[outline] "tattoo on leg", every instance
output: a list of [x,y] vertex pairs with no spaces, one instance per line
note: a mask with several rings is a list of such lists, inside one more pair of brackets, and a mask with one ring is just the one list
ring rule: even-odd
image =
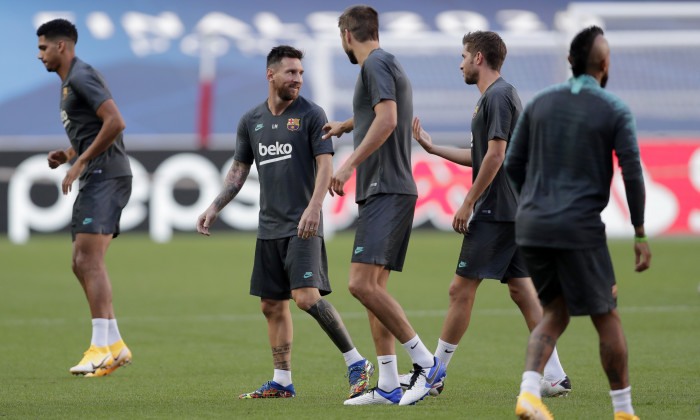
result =
[[272,348],[273,360],[275,369],[286,370],[291,370],[291,343],[287,343],[280,346],[273,346]]
[[546,334],[533,334],[530,338],[528,344],[526,360],[526,370],[530,370],[540,372],[542,372],[547,361],[553,351],[556,341],[554,338]]
[[340,316],[336,309],[325,299],[322,298],[309,308],[307,312],[316,319],[319,324],[342,353],[352,350],[354,346],[347,330],[344,325]]
[[623,349],[618,348],[613,344],[600,341],[600,346],[599,346],[601,362],[610,384],[611,389],[620,389],[624,388],[628,385],[627,370],[627,359],[626,344]]

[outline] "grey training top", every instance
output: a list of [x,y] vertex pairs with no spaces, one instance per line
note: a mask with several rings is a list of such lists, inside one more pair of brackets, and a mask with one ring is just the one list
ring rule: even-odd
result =
[[361,202],[372,195],[382,193],[417,195],[417,189],[413,178],[411,164],[411,127],[413,115],[412,88],[409,80],[402,67],[394,56],[381,49],[374,49],[363,63],[356,83],[353,100],[354,126],[353,140],[355,149],[362,143],[375,117],[374,107],[383,100],[391,100],[397,103],[397,126],[382,145],[356,168],[356,202]]
[[[80,155],[93,143],[103,124],[96,112],[102,103],[112,97],[104,78],[97,70],[76,57],[72,63],[67,76],[62,84],[60,105],[61,119],[72,146],[76,153]],[[131,172],[123,141],[123,136],[121,132],[108,148],[89,162],[80,177],[81,185],[88,182],[123,176],[130,176]]]
[[507,173],[521,198],[516,219],[516,242],[520,245],[571,249],[596,247],[606,243],[605,228],[600,215],[608,203],[613,172],[613,150],[617,156],[622,172],[633,226],[643,226],[645,193],[634,119],[628,107],[617,97],[601,88],[596,80],[588,75],[581,75],[562,84],[553,86],[537,94],[527,106],[518,122],[505,162]]
[[[486,90],[479,100],[472,117],[471,127],[472,141],[471,148],[473,167],[472,177],[475,182],[488,148],[489,141],[493,139],[500,139],[509,142],[518,118],[522,110],[521,102],[515,88],[502,78],[498,78]],[[475,203],[472,220],[478,220],[500,222],[514,222],[518,203],[517,197],[508,181],[502,165],[493,179]]]
[[[246,164],[252,164],[255,160],[260,186],[260,203],[258,239],[277,239],[297,235],[297,227],[303,213],[310,201],[315,187],[316,165],[315,156],[323,154],[333,154],[332,142],[322,140],[323,126],[328,120],[322,108],[299,95],[280,116],[273,116],[266,101],[248,111],[239,121],[235,154],[234,159]],[[316,235],[323,236],[322,217]]]

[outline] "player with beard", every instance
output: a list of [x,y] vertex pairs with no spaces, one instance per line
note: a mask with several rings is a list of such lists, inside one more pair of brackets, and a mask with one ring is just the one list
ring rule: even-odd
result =
[[[331,183],[332,189],[340,195],[344,195],[344,185],[356,169],[356,201],[360,210],[349,276],[349,291],[366,307],[379,363],[379,378],[377,387],[363,395],[345,401],[345,405],[388,404],[410,405],[425,397],[433,386],[441,383],[445,373],[445,366],[429,352],[409,322],[401,306],[386,290],[390,271],[402,271],[410,236],[417,197],[417,191],[411,168],[411,121],[413,117],[412,89],[408,78],[396,57],[380,48],[378,36],[378,13],[370,6],[358,5],[347,8],[338,20],[343,47],[352,63],[361,65],[353,98],[353,117],[346,121],[329,123],[324,127],[326,139],[353,131],[354,152],[334,174]],[[399,341],[409,354],[414,364],[414,372],[406,392],[402,392],[399,382],[396,361],[395,339]]]
[[[472,186],[454,217],[453,229],[464,236],[455,274],[449,288],[449,306],[435,354],[447,366],[469,325],[477,290],[483,279],[495,279],[507,285],[511,298],[519,308],[529,329],[533,329],[542,318],[542,309],[521,253],[516,246],[514,222],[517,198],[507,180],[502,164],[508,143],[521,110],[521,103],[515,88],[501,77],[500,70],[507,54],[506,45],[497,33],[489,31],[477,31],[466,34],[462,40],[463,47],[461,69],[465,84],[476,85],[482,94],[472,115],[471,126],[471,147],[468,149],[434,145],[430,136],[422,127],[418,118],[414,118],[413,135],[426,151],[461,165],[473,167]],[[541,386],[541,395],[549,397],[567,395],[571,390],[571,383],[560,363],[555,348],[546,365]],[[402,384],[407,385],[409,374],[402,376]]]
[[601,28],[592,26],[578,33],[571,43],[569,55],[573,76],[565,83],[551,87],[537,94],[527,106],[517,124],[505,162],[506,172],[520,198],[515,221],[517,242],[523,253],[544,310],[544,316],[530,335],[516,412],[520,419],[553,419],[539,397],[539,383],[544,364],[573,316],[589,316],[598,333],[600,358],[609,383],[615,420],[639,420],[632,407],[627,360],[628,351],[617,308],[617,288],[601,213],[608,204],[614,167],[613,152],[617,157],[622,173],[634,236],[635,271],[640,272],[649,268],[651,255],[644,229],[645,190],[634,119],[627,104],[605,90],[610,62],[610,49]]
[[250,283],[250,294],[260,297],[262,311],[267,321],[274,366],[273,378],[255,391],[243,394],[238,398],[286,398],[296,396],[291,376],[291,352],[293,331],[289,300],[293,299],[298,307],[313,316],[343,355],[347,367],[350,386],[349,398],[359,395],[367,388],[374,366],[357,352],[337,310],[323,297],[331,292],[323,233],[321,208],[332,176],[332,144],[322,139],[324,125],[327,121],[324,112],[319,106],[299,95],[303,82],[302,52],[292,47],[284,45],[273,48],[268,55],[266,76],[269,84],[269,95],[267,100],[248,111],[239,121],[234,161],[226,177],[222,191],[197,221],[197,232],[209,236],[209,229],[221,210],[239,193],[255,161],[260,185],[260,203],[259,222],[253,271]]
[[69,370],[73,375],[106,376],[119,367],[131,362],[132,354],[120,335],[112,303],[112,288],[104,260],[109,245],[120,233],[119,223],[122,211],[131,196],[132,174],[123,143],[124,121],[101,74],[76,56],[75,51],[78,35],[75,26],[67,20],[55,19],[41,25],[37,30],[39,57],[49,72],[56,72],[62,80],[60,108],[62,121],[71,144],[71,148],[49,152],[48,165],[55,168],[75,158],[62,183],[62,192],[67,195],[75,180],[79,179],[79,192],[74,204],[71,227],[73,243],[72,268],[82,287],[89,303],[93,324],[91,344],[80,362]]

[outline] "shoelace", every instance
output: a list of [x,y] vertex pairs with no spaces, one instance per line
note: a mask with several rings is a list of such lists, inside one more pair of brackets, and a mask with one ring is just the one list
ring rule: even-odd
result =
[[420,375],[423,373],[423,368],[419,365],[414,363],[413,366],[414,366],[413,370],[411,370],[412,375],[407,389],[411,389]]

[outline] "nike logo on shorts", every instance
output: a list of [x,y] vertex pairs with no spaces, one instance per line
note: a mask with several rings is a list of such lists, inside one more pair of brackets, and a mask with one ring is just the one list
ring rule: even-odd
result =
[[313,276],[313,273],[311,272],[306,272],[303,277],[306,279],[307,278],[309,278]]
[[356,255],[364,251],[364,247],[359,246],[354,250],[354,254],[356,254]]

